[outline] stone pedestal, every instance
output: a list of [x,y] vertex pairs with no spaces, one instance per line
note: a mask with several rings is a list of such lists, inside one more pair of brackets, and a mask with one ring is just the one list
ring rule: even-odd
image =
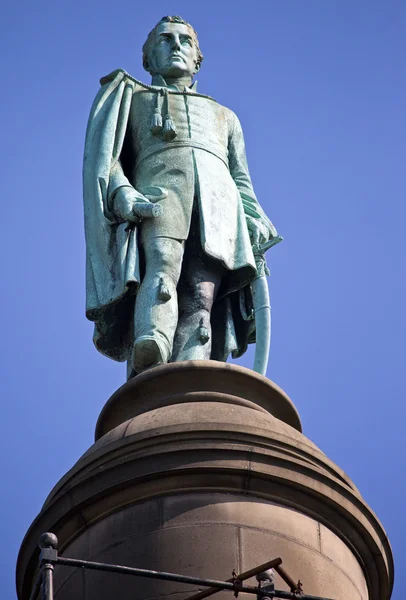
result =
[[[279,556],[290,574],[304,583],[304,593],[342,600],[388,600],[392,589],[393,565],[389,542],[380,523],[347,476],[301,433],[300,419],[292,403],[281,389],[264,377],[242,367],[211,361],[171,363],[146,372],[122,386],[108,401],[99,418],[96,429],[96,442],[54,488],[24,539],[18,559],[17,582],[19,600],[28,600],[38,561],[37,541],[41,533],[52,530],[59,538],[59,552],[65,556],[217,579],[228,579],[233,569],[241,572]],[[56,600],[143,600],[168,596],[174,600],[183,600],[198,589],[189,585],[94,572],[57,566],[55,572]],[[288,590],[283,581],[276,577],[276,588]],[[218,600],[233,597],[228,591],[217,594]]]

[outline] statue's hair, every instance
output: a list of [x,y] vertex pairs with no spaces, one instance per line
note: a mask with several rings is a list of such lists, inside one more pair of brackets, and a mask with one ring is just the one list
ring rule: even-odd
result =
[[143,46],[142,50],[143,54],[143,66],[146,71],[150,72],[150,68],[148,58],[148,54],[152,45],[153,45],[155,36],[155,32],[159,25],[164,22],[185,24],[192,32],[194,42],[196,49],[197,53],[196,70],[200,67],[200,65],[203,60],[203,55],[200,49],[198,39],[197,33],[191,24],[186,21],[179,16],[164,16],[149,33],[146,41]]

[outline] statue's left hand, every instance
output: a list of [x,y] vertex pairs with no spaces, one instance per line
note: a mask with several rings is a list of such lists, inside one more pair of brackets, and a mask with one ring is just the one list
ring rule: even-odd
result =
[[265,243],[269,240],[270,234],[269,228],[259,220],[253,217],[247,215],[246,218],[248,228],[251,242],[252,246],[259,246]]

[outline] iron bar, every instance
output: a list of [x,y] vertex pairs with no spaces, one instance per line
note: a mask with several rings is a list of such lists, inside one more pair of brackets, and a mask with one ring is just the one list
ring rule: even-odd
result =
[[[247,593],[261,596],[261,592],[255,586],[246,586],[236,583],[193,577],[170,573],[143,569],[132,567],[127,567],[120,565],[115,565],[62,557],[58,556],[55,563],[66,566],[87,568],[89,569],[137,576],[162,580],[193,584],[213,588],[220,590],[227,590]],[[276,590],[274,592],[263,594],[276,599],[277,598],[284,600],[331,600],[323,597],[304,594],[300,596],[294,593]]]
[[236,585],[234,583],[188,576],[177,574],[150,570],[119,565],[115,565],[62,557],[58,556],[56,564],[75,567],[82,567],[91,569],[124,574],[169,581],[173,581],[216,588],[220,590],[225,589],[233,591],[241,591],[252,594],[257,594],[258,590],[257,587]]
[[41,600],[54,600],[53,585],[53,573],[54,567],[52,563],[47,562],[43,564],[42,571],[43,571],[42,584],[42,596]]
[[285,570],[282,566],[278,565],[275,568],[275,570],[290,588],[293,593],[297,588],[297,584],[290,576]]

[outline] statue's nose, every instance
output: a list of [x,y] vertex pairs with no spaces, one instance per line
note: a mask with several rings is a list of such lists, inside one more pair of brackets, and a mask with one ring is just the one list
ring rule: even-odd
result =
[[173,49],[178,50],[179,50],[181,46],[180,45],[180,40],[177,38],[173,38],[173,42],[172,45]]

